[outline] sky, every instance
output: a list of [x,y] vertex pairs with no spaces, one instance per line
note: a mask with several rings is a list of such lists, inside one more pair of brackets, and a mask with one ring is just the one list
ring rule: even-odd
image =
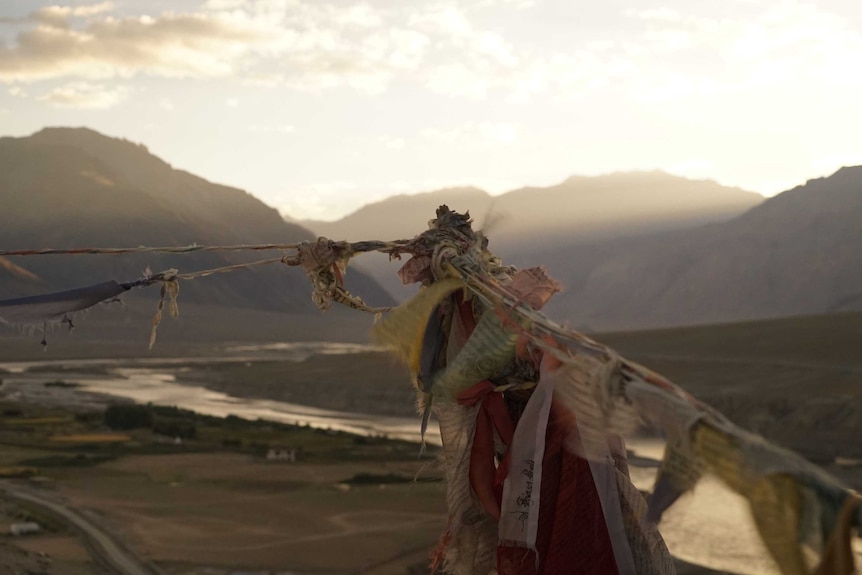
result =
[[115,0],[106,2],[5,0],[0,5],[0,135],[25,136],[47,126],[83,126],[141,143],[170,164],[214,181],[243,188],[293,218],[334,220],[369,202],[399,193],[411,193],[471,184],[497,194],[526,185],[552,185],[571,175],[659,169],[687,177],[704,178],[770,195],[847,166],[862,164],[862,1],[856,0],[590,0],[248,0]]

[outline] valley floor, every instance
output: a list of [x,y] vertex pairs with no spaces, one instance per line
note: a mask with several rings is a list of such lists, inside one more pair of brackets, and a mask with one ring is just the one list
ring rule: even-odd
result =
[[[417,445],[296,426],[203,417],[185,412],[155,411],[155,427],[123,431],[105,429],[101,415],[93,415],[109,401],[100,395],[79,403],[68,400],[82,371],[69,368],[58,374],[54,367],[36,384],[42,396],[58,399],[22,405],[6,397],[0,419],[0,474],[31,485],[86,515],[125,542],[140,557],[170,574],[220,575],[242,570],[256,572],[406,574],[422,573],[426,558],[445,525],[446,514],[439,474],[431,458],[417,460]],[[862,313],[834,316],[608,335],[598,337],[631,358],[665,374],[742,425],[802,453],[857,489],[862,489],[862,454],[857,440],[862,434],[862,360],[857,352],[862,336]],[[299,363],[264,354],[242,362],[210,362],[167,365],[181,385],[207,387],[238,397],[261,397],[333,409],[408,416],[412,414],[412,391],[405,375],[386,354],[370,351],[351,355],[313,356]],[[99,573],[77,531],[21,502],[0,497],[0,524],[37,517],[45,532],[25,538],[0,537],[0,568],[56,574]],[[266,450],[274,446],[298,448],[298,462],[267,461]],[[168,425],[187,430],[190,423],[196,434],[179,442],[163,433]],[[172,349],[176,355],[207,355],[207,346]],[[679,562],[680,573],[692,575],[711,572]],[[106,344],[97,348],[102,357],[123,356]],[[57,436],[78,438],[58,443]]]

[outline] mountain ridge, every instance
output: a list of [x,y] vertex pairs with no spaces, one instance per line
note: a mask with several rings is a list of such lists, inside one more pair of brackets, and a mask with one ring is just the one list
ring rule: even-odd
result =
[[[184,171],[177,170],[139,144],[107,136],[86,128],[47,128],[25,138],[0,138],[0,198],[8,208],[0,214],[0,244],[6,249],[25,249],[37,247],[124,247],[142,245],[226,245],[250,243],[290,243],[314,239],[314,234],[298,225],[285,222],[277,211],[243,190],[216,184]],[[46,256],[9,259],[19,272],[13,275],[9,265],[0,269],[0,295],[10,297],[91,284],[110,278],[125,281],[139,278],[147,268],[155,272],[176,267],[182,272],[240,264],[274,255],[212,252],[183,255],[131,254],[124,256]],[[216,280],[183,281],[183,294],[202,303],[297,313],[317,312],[311,301],[311,289],[301,270],[272,265],[222,275]],[[362,272],[353,268],[347,278],[347,286],[379,306],[391,303],[390,295]],[[41,278],[39,286],[21,277],[21,268]]]
[[[828,177],[815,178],[769,199],[707,180],[690,180],[660,172],[631,172],[592,177],[573,176],[554,186],[517,189],[497,197],[475,187],[450,188],[371,203],[338,222],[324,222],[314,232],[336,239],[359,240],[409,238],[424,230],[436,207],[444,202],[457,211],[469,210],[490,238],[492,251],[517,267],[545,265],[566,287],[547,307],[550,315],[593,330],[654,328],[862,309],[862,213],[862,167],[844,167]],[[0,247],[9,248],[262,243],[314,240],[315,234],[295,222],[286,222],[278,212],[245,191],[213,183],[173,167],[140,144],[103,135],[87,128],[47,128],[25,138],[0,138],[0,198],[8,208],[0,213]],[[85,256],[68,257],[8,258],[0,262],[0,293],[3,298],[92,284],[105,279],[134,280],[146,269],[191,271],[251,261],[264,255],[205,253],[183,256],[136,254],[120,258]],[[221,276],[218,281],[183,282],[183,296],[208,304],[305,313],[314,311],[305,277],[300,271],[268,266]],[[351,267],[346,286],[375,306],[393,302],[384,289],[360,270],[369,269],[392,292],[403,297],[395,272],[399,264],[380,254],[367,254]]]
[[[499,213],[501,203],[516,215],[487,227],[491,251],[518,267],[544,266],[564,284],[564,291],[550,301],[548,314],[590,330],[642,329],[740,321],[862,309],[862,231],[862,167],[844,167],[826,177],[815,178],[771,198],[759,200],[709,181],[691,181],[659,172],[633,172],[593,178],[576,175],[548,188],[523,188],[487,200],[478,213]],[[689,210],[679,199],[699,185],[728,194],[732,201],[700,212]],[[396,285],[393,264],[379,258],[368,267],[390,292],[404,298],[416,290]],[[460,211],[477,212],[456,193],[441,191],[427,196]],[[389,221],[380,218],[362,223],[378,235],[386,233]],[[402,208],[402,219],[413,218],[411,226],[420,226],[419,217]],[[660,194],[648,191],[650,182],[664,188]],[[379,202],[357,214],[381,211]],[[584,201],[585,195],[601,199],[592,205]],[[639,212],[644,220],[629,219]],[[339,222],[328,224],[337,230]],[[399,201],[409,204],[409,196]],[[548,214],[545,221],[536,218]]]
[[[412,194],[400,194],[366,204],[340,219],[332,221],[298,220],[301,224],[328,237],[335,237],[335,232],[340,231],[354,239],[365,239],[368,234],[378,230],[384,218],[380,212],[392,212],[407,209],[424,214],[431,214],[425,219],[430,219],[438,205],[445,203],[458,210],[471,212],[474,218],[500,219],[500,210],[507,212],[502,217],[513,217],[515,211],[522,212],[526,204],[535,203],[527,195],[544,194],[543,202],[558,203],[561,196],[575,192],[580,196],[605,194],[609,191],[618,193],[621,188],[634,186],[641,191],[647,190],[646,185],[659,185],[676,193],[672,199],[676,201],[688,197],[686,209],[695,211],[694,218],[698,209],[710,213],[706,219],[713,219],[724,210],[728,214],[737,214],[741,207],[751,207],[764,200],[759,194],[736,187],[723,186],[710,179],[689,179],[659,170],[614,172],[597,176],[571,175],[558,184],[547,186],[525,186],[494,196],[475,186],[452,187]],[[719,192],[723,197],[717,202],[704,201],[706,193]],[[406,225],[396,226],[390,220],[386,229],[407,229]],[[702,195],[698,204],[692,201],[697,194]],[[419,219],[412,218],[411,230]],[[679,205],[676,210],[685,215]]]
[[[862,252],[856,247],[862,244],[862,167],[845,168],[828,177],[816,178],[771,198],[731,220],[680,232],[669,232],[635,240],[624,240],[603,247],[604,253],[593,261],[569,269],[562,281],[571,288],[549,308],[558,312],[564,309],[569,316],[595,329],[625,329],[633,327],[660,327],[690,324],[693,316],[700,324],[780,317],[862,309]],[[570,258],[587,261],[592,256],[587,248],[573,251]]]
[[[624,172],[601,176],[572,176],[553,186],[520,188],[499,196],[492,196],[477,188],[452,188],[412,195],[403,195],[372,203],[336,222],[303,222],[319,234],[328,237],[356,239],[389,239],[410,238],[425,229],[437,206],[444,203],[459,211],[469,211],[476,221],[474,228],[481,228],[491,240],[491,249],[509,263],[524,267],[546,262],[552,269],[562,264],[568,268],[564,254],[575,246],[617,240],[627,237],[642,237],[651,233],[695,227],[704,223],[727,220],[762,202],[763,198],[757,194],[736,188],[725,187],[709,180],[691,180],[658,171],[644,172]],[[402,299],[415,292],[415,288],[401,286],[395,272],[397,268],[384,257],[371,256],[363,261],[370,273],[393,294]]]

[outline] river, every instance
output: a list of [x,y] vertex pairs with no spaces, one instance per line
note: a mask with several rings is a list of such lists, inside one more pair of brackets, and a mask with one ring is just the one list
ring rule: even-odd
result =
[[[380,351],[379,347],[360,344],[317,342],[299,342],[227,347],[222,357],[63,360],[0,363],[0,370],[4,370],[5,394],[19,394],[18,398],[39,399],[28,394],[46,395],[61,393],[63,388],[47,390],[29,384],[64,378],[75,382],[79,391],[129,399],[139,403],[175,406],[204,414],[222,417],[233,415],[251,420],[262,419],[284,423],[340,430],[363,435],[376,435],[416,442],[420,441],[419,428],[415,419],[336,411],[266,399],[239,398],[201,387],[178,382],[195,364],[236,363],[265,360],[302,361],[313,355],[335,355]],[[428,437],[429,442],[439,443],[439,437]]]

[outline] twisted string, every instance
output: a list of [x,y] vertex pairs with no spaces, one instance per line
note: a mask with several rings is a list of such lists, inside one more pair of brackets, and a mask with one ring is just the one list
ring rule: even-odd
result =
[[[356,255],[372,251],[387,253],[392,257],[400,257],[400,253],[407,251],[408,240],[384,241],[334,242],[325,238],[320,238],[315,242],[306,241],[287,244],[198,245],[176,246],[98,247],[59,249],[51,248],[20,250],[1,250],[0,256],[83,255],[117,255],[135,253],[161,253],[184,254],[196,252],[208,252],[293,250],[288,255],[190,272],[180,273],[175,269],[168,269],[155,274],[147,274],[135,280],[116,284],[126,290],[138,287],[147,287],[161,282],[163,289],[170,288],[172,316],[177,314],[176,297],[179,280],[190,280],[279,262],[289,266],[301,266],[315,285],[314,302],[322,309],[326,309],[331,301],[362,311],[377,314],[389,311],[386,307],[370,307],[343,287],[343,275],[347,262]],[[69,297],[69,292],[51,294],[57,298]],[[154,318],[153,335],[160,320],[161,314]],[[15,301],[15,305],[24,305],[24,302]]]
[[[181,254],[196,252],[253,251],[282,250],[298,250],[303,243],[292,243],[290,244],[260,244],[214,245],[164,246],[157,247],[146,246],[115,248],[99,247],[60,249],[50,248],[19,250],[0,250],[0,256],[74,255],[118,255],[134,253],[148,253]],[[395,252],[408,243],[408,240],[383,241],[371,240],[344,244],[350,252],[359,253],[372,251]]]
[[48,255],[117,255],[133,253],[167,253],[182,254],[194,252],[283,250],[297,249],[300,244],[274,244],[246,245],[239,245],[217,246],[201,245],[154,247],[145,246],[122,248],[106,248],[102,247],[90,248],[57,249],[51,248],[20,250],[0,250],[0,256],[25,256]]

